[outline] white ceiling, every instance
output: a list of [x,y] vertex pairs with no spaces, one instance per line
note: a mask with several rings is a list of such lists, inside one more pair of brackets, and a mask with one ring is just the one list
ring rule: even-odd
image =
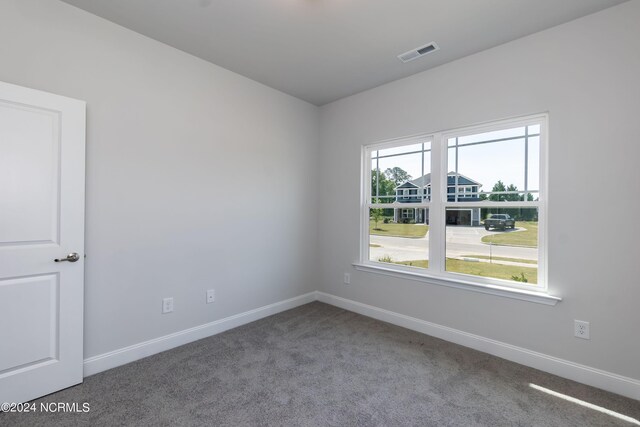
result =
[[[319,105],[422,71],[465,56],[621,3],[626,0],[62,0],[135,31],[314,104]],[[442,49],[405,65],[397,59],[397,55],[434,40]]]

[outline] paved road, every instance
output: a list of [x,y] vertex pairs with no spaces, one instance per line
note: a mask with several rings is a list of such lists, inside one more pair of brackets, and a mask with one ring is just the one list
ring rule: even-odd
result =
[[[482,237],[505,232],[498,231],[487,231],[482,227],[447,226],[446,231],[446,256],[453,258],[468,255],[482,255],[537,260],[538,254],[536,248],[511,247],[507,246],[489,245],[481,242]],[[370,259],[375,260],[389,255],[393,261],[402,261],[426,259],[428,257],[429,233],[423,238],[407,238],[372,235],[369,240],[373,244],[381,247],[370,247]],[[515,230],[506,232],[518,232],[522,230],[517,228]]]

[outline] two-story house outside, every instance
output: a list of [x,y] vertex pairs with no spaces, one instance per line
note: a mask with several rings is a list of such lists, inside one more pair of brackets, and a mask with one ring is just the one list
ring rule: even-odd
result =
[[[431,174],[427,174],[419,178],[404,183],[396,188],[396,203],[407,203],[407,208],[394,208],[394,221],[401,223],[415,222],[420,224],[428,224],[429,213],[427,208],[411,208],[410,204],[431,200]],[[456,201],[456,192],[458,201],[479,201],[479,192],[482,184],[461,174],[457,174],[457,186],[456,186],[456,172],[449,172],[447,176],[447,201]],[[448,208],[447,212],[446,223],[450,225],[463,225],[476,226],[480,225],[480,208]]]

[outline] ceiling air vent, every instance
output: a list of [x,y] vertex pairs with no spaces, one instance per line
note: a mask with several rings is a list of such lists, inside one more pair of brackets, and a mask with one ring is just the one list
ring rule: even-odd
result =
[[435,51],[439,49],[439,48],[435,42],[432,42],[428,44],[414,49],[397,56],[401,61],[405,63],[413,60]]

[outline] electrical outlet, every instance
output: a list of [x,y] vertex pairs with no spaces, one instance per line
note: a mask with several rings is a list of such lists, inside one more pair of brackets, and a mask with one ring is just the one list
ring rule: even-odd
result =
[[173,312],[174,308],[174,301],[173,297],[168,297],[170,298],[164,298],[163,300],[162,309],[162,313],[164,314]]
[[574,336],[583,339],[590,339],[590,326],[589,322],[584,321],[574,320]]
[[350,284],[350,274],[348,273],[344,273],[344,284]]
[[215,302],[215,290],[211,289],[206,291],[206,303],[209,304]]

